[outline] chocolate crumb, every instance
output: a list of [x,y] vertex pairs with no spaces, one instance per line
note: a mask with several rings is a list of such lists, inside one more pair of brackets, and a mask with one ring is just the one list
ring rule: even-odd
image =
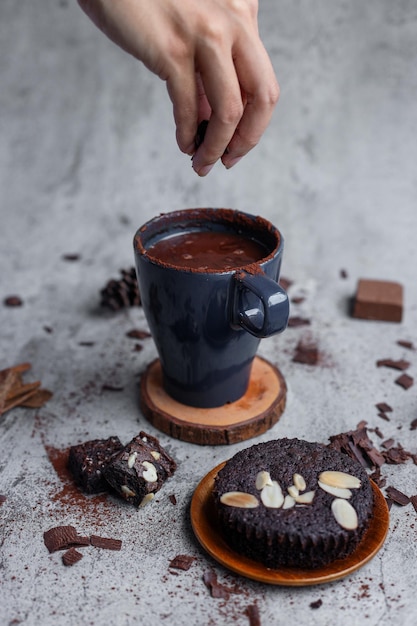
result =
[[386,421],[390,421],[390,419],[384,412],[380,411],[379,413],[378,411],[378,417],[380,417],[380,418],[385,420]]
[[410,425],[410,430],[416,430],[417,428],[417,418],[413,420]]
[[102,391],[110,391],[119,392],[124,390],[124,387],[110,384],[103,384],[102,387]]
[[318,349],[315,345],[311,344],[305,344],[300,341],[296,346],[294,355],[292,360],[295,362],[310,365],[317,365],[319,356]]
[[381,444],[384,448],[388,449],[392,448],[394,444],[394,440],[395,439],[391,438],[386,440]]
[[406,369],[410,366],[410,362],[407,361],[403,359],[398,360],[394,360],[389,358],[385,358],[385,359],[378,360],[376,363],[377,367],[385,366],[394,369],[400,370],[402,371]]
[[53,328],[49,326],[43,326],[43,329],[46,333],[51,334],[53,333]]
[[10,307],[19,307],[23,305],[23,301],[19,296],[15,295],[11,295],[11,296],[6,297],[3,302],[5,306]]
[[81,256],[79,254],[69,253],[70,254],[65,254],[61,256],[62,260],[72,262],[80,260]]
[[288,318],[288,327],[297,327],[309,325],[312,323],[309,319],[296,316],[295,316]]
[[414,350],[414,344],[410,341],[403,340],[399,340],[398,339],[397,344],[407,349]]
[[341,269],[339,273],[341,278],[344,279],[346,279],[348,276],[348,274],[346,270],[345,269]]
[[0,505],[1,505],[7,500],[7,496],[6,496],[2,494],[0,494]]
[[323,603],[321,599],[318,599],[318,600],[311,602],[309,606],[310,606],[311,609],[317,609],[321,607]]
[[386,488],[386,492],[389,498],[395,503],[401,506],[405,506],[409,504],[410,502],[410,498],[402,492],[397,489],[394,487],[389,486]]
[[111,538],[107,538],[95,535],[91,535],[90,542],[94,547],[111,550],[121,550],[122,545],[122,541],[117,539]]
[[177,500],[175,494],[171,494],[170,496],[169,494],[169,499],[172,504],[175,505],[177,504]]
[[207,571],[203,573],[203,581],[206,586],[210,591],[212,598],[220,598],[228,600],[230,596],[230,590],[226,587],[218,582],[216,573],[212,569]]
[[83,558],[83,555],[73,547],[69,549],[63,554],[62,559],[64,565],[67,566],[71,566],[73,565]]
[[95,345],[95,342],[91,341],[81,341],[77,343],[79,344],[77,345],[85,347],[91,347]]
[[261,626],[260,616],[258,606],[255,604],[246,607],[245,612],[249,620],[249,626]]
[[188,571],[190,568],[195,559],[195,557],[190,556],[180,554],[182,555],[178,555],[171,560],[169,566],[171,568],[178,569],[186,571]]
[[304,302],[305,300],[305,296],[294,296],[291,298],[291,302],[294,304],[300,304]]
[[133,347],[133,351],[138,352],[142,350],[143,348],[144,347],[140,344],[135,344],[134,349]]
[[410,497],[410,501],[416,512],[417,512],[417,495],[414,495]]
[[393,411],[392,407],[388,404],[384,402],[380,402],[375,405],[378,410],[383,413],[391,412]]
[[142,330],[138,329],[133,329],[129,331],[126,334],[127,337],[136,339],[141,340],[151,337],[151,334],[147,331]]
[[413,378],[407,374],[402,374],[401,376],[397,378],[394,382],[401,387],[406,390],[413,386],[414,382]]

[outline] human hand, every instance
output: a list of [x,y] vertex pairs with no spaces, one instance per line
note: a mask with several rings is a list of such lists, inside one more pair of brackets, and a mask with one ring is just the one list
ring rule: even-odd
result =
[[[168,92],[173,105],[177,142],[181,151],[193,156],[193,169],[201,176],[206,176],[220,158],[226,168],[232,167],[258,143],[269,122],[279,96],[279,88],[270,59],[259,37],[257,21],[258,0],[137,0],[78,0],[80,5],[93,21],[112,41],[144,63],[146,67],[166,82]],[[204,119],[209,120],[203,143],[196,148],[195,140],[198,124]]]

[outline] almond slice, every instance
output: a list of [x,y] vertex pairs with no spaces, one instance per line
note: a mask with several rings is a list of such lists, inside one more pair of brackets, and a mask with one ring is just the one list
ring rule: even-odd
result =
[[304,491],[306,488],[306,484],[305,480],[302,475],[298,474],[300,473],[295,473],[293,476],[293,482],[296,488],[300,491]]
[[318,480],[322,483],[332,487],[339,487],[348,489],[352,488],[356,489],[361,487],[361,481],[357,477],[347,473],[339,471],[324,471],[319,475]]
[[347,530],[355,530],[358,526],[358,519],[356,511],[353,507],[347,500],[343,499],[336,498],[332,503],[331,508],[333,514],[338,524],[342,527]]
[[259,471],[256,477],[256,489],[261,490],[262,490],[264,486],[268,485],[272,486],[272,481],[269,472],[265,471]]
[[344,488],[340,487],[332,487],[334,486],[327,485],[319,480],[318,483],[319,487],[328,493],[338,498],[347,499],[349,499],[352,495],[352,491],[349,489]]
[[228,506],[231,506],[239,508],[255,508],[259,506],[259,503],[256,497],[251,494],[244,492],[234,491],[223,493],[220,498],[220,502]]
[[292,507],[296,505],[295,499],[289,494],[285,496],[284,501],[282,508],[285,509],[293,508]]
[[270,508],[279,508],[283,505],[284,499],[283,493],[281,488],[277,481],[272,481],[272,485],[265,485],[261,492],[261,499],[265,507]]
[[295,498],[299,495],[299,491],[297,487],[295,485],[291,485],[287,490],[290,496],[294,498]]
[[310,491],[299,495],[294,498],[295,502],[298,504],[311,504],[313,500],[315,495],[315,491]]

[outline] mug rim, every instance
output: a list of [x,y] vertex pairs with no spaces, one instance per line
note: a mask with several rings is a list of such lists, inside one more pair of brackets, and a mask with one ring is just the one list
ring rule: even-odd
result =
[[[161,213],[144,223],[136,232],[134,236],[134,251],[150,263],[159,267],[187,273],[206,274],[232,274],[238,271],[246,270],[250,273],[259,273],[259,268],[273,259],[282,251],[284,241],[281,232],[268,220],[261,216],[230,208],[197,207],[199,208],[189,208]],[[259,232],[268,233],[268,237],[275,238],[275,244],[269,254],[262,258],[249,264],[226,270],[211,268],[207,270],[202,270],[197,268],[180,266],[166,261],[162,261],[149,255],[144,238],[148,234],[150,239],[163,231],[168,230],[168,226],[177,220],[177,224],[181,224],[181,218],[185,223],[189,222],[208,221],[226,224],[237,224],[246,225],[248,230],[255,225]]]

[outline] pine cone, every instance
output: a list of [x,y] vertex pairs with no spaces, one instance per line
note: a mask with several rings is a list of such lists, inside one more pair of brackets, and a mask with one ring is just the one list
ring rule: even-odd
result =
[[101,306],[109,308],[114,311],[116,311],[126,307],[140,306],[141,302],[136,275],[135,268],[131,267],[132,268],[119,270],[122,276],[121,280],[111,279],[100,292],[101,296]]

